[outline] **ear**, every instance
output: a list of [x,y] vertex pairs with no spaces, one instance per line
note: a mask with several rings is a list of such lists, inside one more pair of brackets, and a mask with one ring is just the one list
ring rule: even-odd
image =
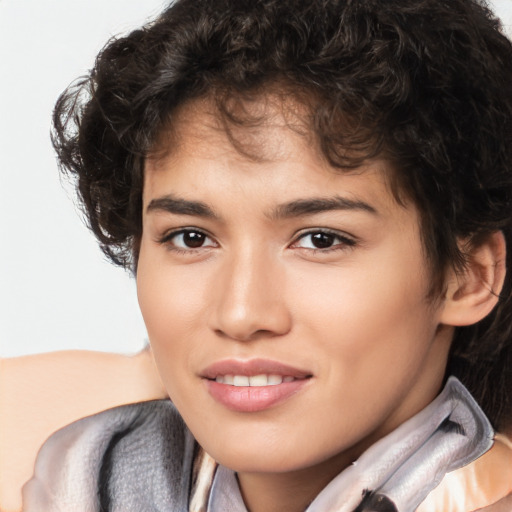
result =
[[499,231],[491,234],[483,242],[466,253],[467,264],[462,273],[456,273],[453,269],[449,274],[443,308],[440,321],[445,325],[458,326],[465,326],[474,324],[481,320],[490,313],[497,303],[502,289],[506,273],[506,245],[503,233]]

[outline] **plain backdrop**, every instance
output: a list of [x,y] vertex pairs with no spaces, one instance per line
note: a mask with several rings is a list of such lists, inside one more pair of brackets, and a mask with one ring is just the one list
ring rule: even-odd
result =
[[[137,351],[146,343],[146,332],[138,309],[134,280],[126,273],[106,261],[92,236],[84,226],[72,201],[73,193],[70,187],[60,181],[49,138],[50,117],[56,98],[67,85],[90,68],[96,54],[110,37],[137,27],[158,13],[167,2],[163,0],[0,0],[0,356],[13,356],[67,349],[84,349],[130,353]],[[511,34],[512,16],[512,0],[494,0],[493,5]]]

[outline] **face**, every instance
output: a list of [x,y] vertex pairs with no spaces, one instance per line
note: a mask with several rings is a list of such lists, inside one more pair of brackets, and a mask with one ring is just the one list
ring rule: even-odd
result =
[[191,105],[181,112],[176,131],[181,135],[173,151],[157,160],[148,160],[145,169],[143,228],[137,278],[139,300],[158,367],[168,393],[199,443],[217,460],[242,474],[312,470],[318,475],[348,465],[362,450],[423,408],[440,390],[451,336],[439,326],[442,303],[429,303],[429,268],[422,250],[417,210],[411,205],[398,205],[388,187],[386,164],[377,160],[351,174],[333,169],[322,159],[311,140],[287,127],[278,113],[262,128],[241,134],[245,144],[261,152],[261,159],[249,158],[236,150],[216,123],[214,115]]

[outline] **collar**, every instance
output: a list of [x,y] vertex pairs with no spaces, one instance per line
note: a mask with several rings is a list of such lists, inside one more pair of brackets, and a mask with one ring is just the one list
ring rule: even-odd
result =
[[[424,409],[366,450],[354,463],[343,471],[328,484],[307,508],[305,512],[412,512],[438,484],[446,473],[462,467],[482,455],[492,446],[493,431],[488,419],[465,387],[454,377],[450,377],[441,393]],[[212,512],[247,512],[240,493],[235,473],[220,465],[214,476],[207,506],[194,509]]]

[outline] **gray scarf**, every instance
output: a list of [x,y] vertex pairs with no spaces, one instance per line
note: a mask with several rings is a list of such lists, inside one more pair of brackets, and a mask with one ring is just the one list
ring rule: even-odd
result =
[[[216,464],[197,445],[170,401],[162,400],[119,407],[78,421],[53,434],[43,446],[38,456],[33,477],[23,488],[24,512],[94,512],[98,511],[139,512],[246,512],[234,475],[223,467],[215,476]],[[485,453],[492,445],[493,431],[486,417],[469,393],[456,378],[450,378],[441,394],[427,407],[364,452],[359,459],[333,479],[307,508],[307,512],[413,512],[447,472],[462,467]]]

